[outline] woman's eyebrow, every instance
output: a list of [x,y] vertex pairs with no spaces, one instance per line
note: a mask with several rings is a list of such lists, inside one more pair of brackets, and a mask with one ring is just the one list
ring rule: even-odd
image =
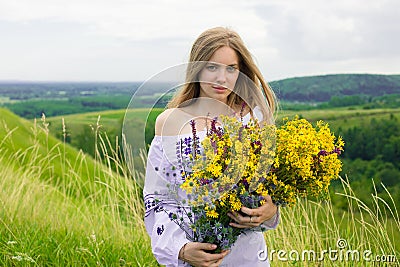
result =
[[224,65],[226,64],[210,61],[206,64],[211,65],[215,65],[226,66],[237,67],[238,65],[238,63],[233,63],[228,65]]

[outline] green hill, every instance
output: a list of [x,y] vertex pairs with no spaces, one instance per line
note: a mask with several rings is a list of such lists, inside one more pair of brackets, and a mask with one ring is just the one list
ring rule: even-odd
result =
[[363,74],[336,74],[332,75],[315,76],[290,78],[271,82],[270,84],[276,93],[279,99],[286,101],[313,102],[320,102],[329,101],[334,96],[339,96],[364,95],[372,97],[378,96],[382,96],[386,94],[400,94],[400,75],[385,75]]
[[64,123],[67,135],[65,141],[73,146],[83,150],[87,154],[94,156],[96,151],[95,142],[95,133],[107,140],[106,142],[110,144],[109,147],[115,148],[121,145],[122,135],[122,127],[125,118],[125,124],[129,131],[125,132],[127,141],[132,148],[133,156],[133,163],[139,171],[143,171],[143,161],[139,151],[144,148],[143,138],[149,144],[154,134],[155,117],[164,109],[157,108],[152,110],[143,108],[130,110],[129,115],[125,117],[126,111],[125,109],[117,110],[111,110],[99,112],[93,112],[53,117],[48,118],[49,128],[60,140],[64,139],[62,130],[63,128],[62,120],[64,119]]
[[[156,267],[150,248],[147,236],[144,232],[143,217],[143,206],[141,202],[141,189],[135,182],[140,176],[133,177],[121,163],[115,162],[117,172],[112,171],[110,165],[105,165],[52,136],[47,127],[47,121],[29,122],[4,109],[0,109],[1,124],[0,129],[0,258],[0,266],[140,266],[144,263]],[[116,160],[113,154],[106,157],[109,161]]]

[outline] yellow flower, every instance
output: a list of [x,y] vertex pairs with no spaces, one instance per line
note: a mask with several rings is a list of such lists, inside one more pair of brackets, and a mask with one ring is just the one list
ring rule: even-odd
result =
[[222,173],[222,166],[220,165],[215,164],[211,164],[207,166],[206,171],[211,173],[214,177],[219,177]]
[[[181,186],[184,191],[191,194],[193,201],[189,201],[190,205],[194,203],[204,205],[206,200],[214,208],[206,208],[206,214],[210,219],[219,217],[221,207],[239,211],[242,206],[239,195],[250,193],[265,197],[269,195],[275,199],[283,202],[290,206],[295,204],[298,196],[319,195],[327,190],[331,180],[337,177],[342,167],[342,163],[334,151],[343,151],[344,142],[341,137],[336,138],[329,128],[328,124],[322,121],[318,121],[315,127],[309,122],[296,116],[293,120],[285,119],[283,125],[277,129],[274,125],[265,125],[261,128],[257,121],[251,119],[245,128],[239,121],[234,118],[222,117],[224,133],[221,137],[215,134],[206,137],[201,143],[204,150],[204,158],[192,159],[192,171],[187,179]],[[200,186],[200,179],[214,179],[212,186]],[[240,182],[247,183],[249,187],[240,186]],[[238,185],[236,190],[232,190],[234,184]],[[322,157],[320,151],[325,151]],[[229,189],[229,192],[222,192]],[[260,204],[266,202],[262,200]]]
[[232,194],[229,195],[230,199],[230,205],[232,209],[232,210],[237,211],[241,209],[242,205],[241,201],[238,199],[236,195]]
[[264,189],[264,185],[261,183],[259,184],[258,185],[258,186],[256,190],[256,193],[260,195],[262,195],[262,193]]
[[218,218],[219,214],[213,209],[208,209],[208,207],[206,207],[206,216],[209,217],[214,218]]

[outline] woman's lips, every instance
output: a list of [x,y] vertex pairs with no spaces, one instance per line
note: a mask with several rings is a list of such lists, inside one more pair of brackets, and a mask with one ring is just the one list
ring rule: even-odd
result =
[[227,90],[227,88],[222,86],[212,86],[212,88],[218,91],[223,91]]

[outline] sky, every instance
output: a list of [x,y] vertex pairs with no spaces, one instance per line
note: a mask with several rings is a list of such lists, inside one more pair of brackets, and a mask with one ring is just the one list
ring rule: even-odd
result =
[[164,70],[187,61],[191,46],[197,37],[206,29],[218,26],[228,27],[238,32],[251,52],[264,77],[269,81],[293,77],[342,73],[400,74],[400,1],[396,0],[275,0],[247,0],[243,1],[207,0],[196,1],[180,0],[112,0],[0,0],[0,80],[49,81],[144,81]]

